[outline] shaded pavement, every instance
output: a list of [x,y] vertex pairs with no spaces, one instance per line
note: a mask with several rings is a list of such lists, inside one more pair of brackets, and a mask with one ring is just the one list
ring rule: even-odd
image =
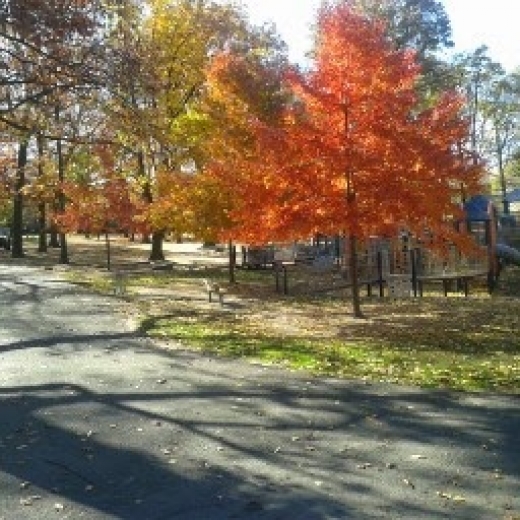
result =
[[318,378],[301,373],[232,360],[218,359],[183,350],[174,345],[160,345],[136,333],[120,299],[96,296],[60,280],[54,271],[0,265],[0,520],[49,519],[248,519],[324,520],[329,519],[520,519],[520,400],[516,397],[463,394]]

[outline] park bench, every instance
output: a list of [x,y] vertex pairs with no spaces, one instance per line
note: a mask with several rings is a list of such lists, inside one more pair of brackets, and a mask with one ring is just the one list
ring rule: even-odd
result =
[[213,302],[212,301],[213,294],[217,295],[222,306],[223,302],[224,292],[222,288],[219,284],[208,279],[204,278],[202,281],[205,289],[208,295],[209,302]]

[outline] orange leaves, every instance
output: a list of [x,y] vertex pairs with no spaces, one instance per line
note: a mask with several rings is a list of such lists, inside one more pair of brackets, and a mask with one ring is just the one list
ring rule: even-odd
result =
[[[214,57],[207,71],[204,93],[197,108],[204,117],[192,118],[200,128],[194,172],[187,175],[174,171],[154,174],[155,201],[141,214],[141,218],[156,228],[167,228],[179,233],[188,232],[203,238],[229,238],[255,243],[308,237],[317,232],[331,234],[348,232],[359,237],[394,232],[404,227],[420,236],[426,230],[448,237],[453,235],[445,226],[446,219],[457,215],[462,189],[467,195],[478,188],[479,166],[463,149],[467,128],[460,114],[460,98],[447,93],[428,111],[420,111],[415,92],[419,69],[413,54],[396,50],[387,38],[382,26],[359,15],[345,2],[327,6],[320,10],[314,68],[306,72],[285,70],[282,60],[274,65],[252,53],[235,54],[230,50]],[[110,161],[103,166],[110,171]]]
[[462,188],[466,194],[478,189],[480,168],[461,148],[467,134],[467,126],[460,113],[461,100],[453,94],[445,94],[430,110],[420,112],[415,91],[419,70],[413,54],[395,50],[386,37],[382,26],[356,14],[346,3],[326,7],[319,12],[315,67],[303,74],[289,69],[285,77],[291,100],[282,118],[271,121],[259,119],[249,102],[240,104],[242,126],[253,139],[245,154],[235,153],[227,164],[229,171],[221,175],[221,181],[232,189],[237,201],[231,213],[234,224],[234,238],[254,243],[307,237],[318,231],[327,234],[349,232],[361,237],[394,232],[405,227],[421,236],[425,230],[453,239],[458,236],[445,220],[458,216]]
[[321,84],[331,96],[335,96],[338,103],[344,102],[348,98],[351,105],[358,105],[364,102],[368,93],[373,97],[374,95],[400,92],[413,93],[413,88],[419,68],[412,54],[394,51],[387,38],[382,24],[356,14],[351,6],[344,2],[334,6],[325,6],[319,11],[315,74],[313,80],[317,86]]
[[[211,131],[205,143],[207,161],[202,175],[196,177],[197,188],[193,199],[199,219],[196,224],[207,222],[204,229],[198,229],[196,234],[205,233],[219,234],[221,239],[233,237],[236,232],[248,237],[248,241],[255,241],[265,228],[268,233],[272,226],[264,222],[271,222],[269,202],[271,190],[277,190],[277,181],[270,176],[274,164],[272,152],[266,147],[259,147],[257,133],[263,128],[270,129],[273,134],[270,139],[276,144],[276,123],[280,117],[283,97],[281,63],[268,66],[260,53],[235,54],[231,52],[224,52],[214,58],[208,72],[208,80],[204,104],[211,123]],[[248,227],[251,222],[256,232],[250,233]],[[265,208],[260,215],[255,208]],[[231,221],[234,225],[231,231]]]
[[136,226],[135,220],[136,208],[131,199],[131,195],[128,183],[123,179],[112,174],[95,183],[89,184],[67,182],[63,183],[63,191],[68,201],[65,211],[56,218],[60,227],[68,231],[79,230],[97,233],[117,229],[133,230]]

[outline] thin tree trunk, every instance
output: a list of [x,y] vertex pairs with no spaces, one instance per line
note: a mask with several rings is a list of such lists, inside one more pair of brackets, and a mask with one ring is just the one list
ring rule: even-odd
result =
[[[38,205],[38,231],[39,235],[38,246],[38,252],[45,253],[47,252],[46,214],[46,203],[41,201]],[[39,162],[38,167],[38,176],[41,177],[43,176],[43,165],[42,163],[44,155],[44,140],[42,136],[38,135],[37,141]]]
[[236,282],[236,278],[235,274],[236,266],[236,247],[230,239],[228,246],[229,258],[229,280],[231,284],[237,283]]
[[350,235],[348,239],[349,249],[349,267],[351,272],[352,294],[352,298],[353,314],[355,318],[364,318],[361,308],[359,280],[358,275],[358,262],[357,239],[354,235]]
[[[63,156],[62,143],[61,139],[57,139],[57,146],[58,170],[58,177],[60,184],[63,183],[65,175],[65,169]],[[60,257],[59,262],[62,264],[68,264],[69,262],[67,242],[65,233],[61,232],[59,233],[60,251]],[[60,214],[63,214],[65,210],[65,194],[61,188],[58,198],[58,207]],[[59,111],[59,106],[56,106],[55,111],[55,118],[57,123],[59,123],[60,112]]]
[[507,215],[510,211],[509,204],[507,200],[507,186],[504,168],[504,146],[501,141],[498,129],[495,127],[495,136],[496,150],[498,161],[498,166],[500,186],[503,208],[503,213]]
[[[150,261],[164,261],[165,259],[163,250],[164,230],[160,230],[158,231],[153,231],[151,238],[151,250],[149,258]],[[137,154],[138,164],[138,175],[145,180],[146,177],[146,172],[144,158],[144,153],[141,149]],[[147,204],[151,204],[153,201],[149,180],[146,181],[143,191],[143,198]],[[143,234],[143,243],[148,243],[149,239],[149,234]]]
[[46,206],[45,202],[40,202],[38,205],[38,252],[42,253],[46,253],[48,250],[47,245],[46,214]]
[[[49,236],[50,234],[49,243],[49,247],[55,248],[59,248],[60,246],[58,231],[55,224],[54,221],[51,225],[50,231]],[[55,203],[54,208],[56,212],[57,210],[57,206]]]
[[17,172],[15,186],[15,192],[13,202],[12,240],[11,249],[11,256],[14,258],[24,258],[23,243],[23,194],[22,190],[25,185],[25,170],[27,162],[28,141],[24,140],[19,143],[17,163]]
[[[346,187],[346,200],[347,204],[354,213],[353,217],[357,217],[356,194],[354,186],[354,177],[350,161],[350,149],[348,141],[348,137],[352,130],[349,111],[349,103],[345,102],[343,107],[344,113],[345,150],[345,159],[346,169],[345,173]],[[348,238],[348,261],[351,274],[353,314],[355,318],[364,318],[361,308],[359,289],[358,269],[357,238],[355,234],[352,230]]]
[[111,269],[111,250],[110,237],[107,231],[105,234],[106,258],[107,258],[107,270],[110,271]]

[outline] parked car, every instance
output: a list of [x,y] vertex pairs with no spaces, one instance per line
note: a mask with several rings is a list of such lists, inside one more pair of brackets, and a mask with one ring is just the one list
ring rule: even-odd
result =
[[0,227],[0,247],[2,247],[7,250],[10,249],[11,245],[11,238],[10,229],[6,227]]

